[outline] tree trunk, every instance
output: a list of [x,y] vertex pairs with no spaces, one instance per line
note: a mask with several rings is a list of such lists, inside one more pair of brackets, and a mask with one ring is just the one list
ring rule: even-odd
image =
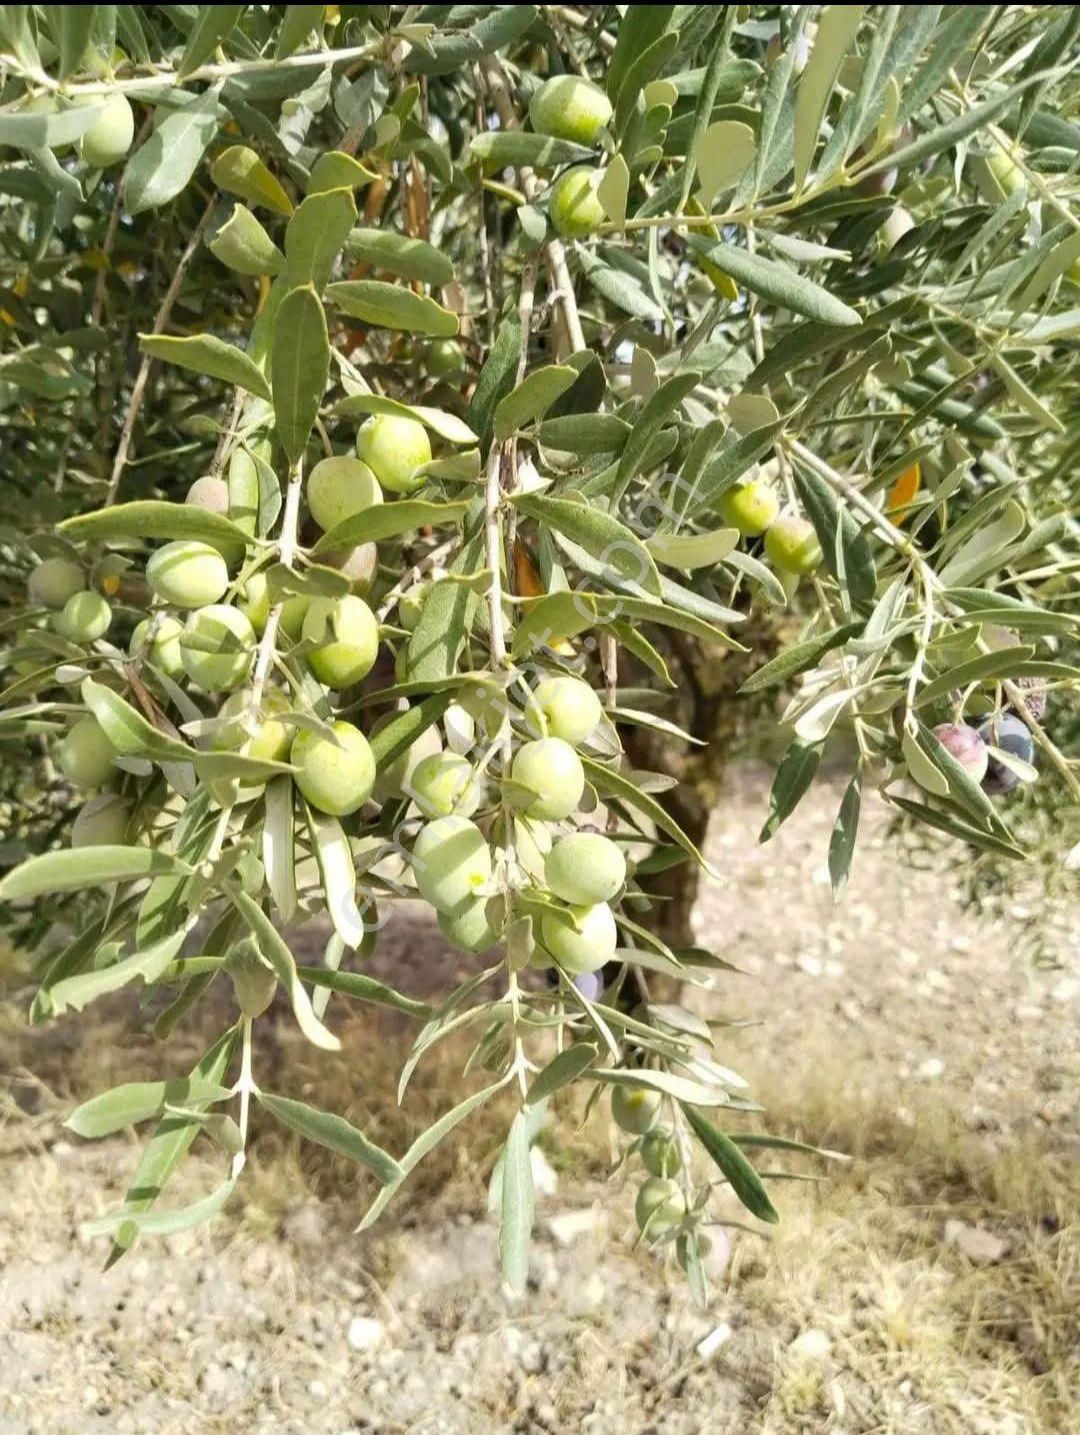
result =
[[[657,798],[699,850],[704,848],[710,816],[718,800],[729,755],[748,704],[735,696],[748,675],[767,658],[777,639],[774,623],[766,618],[739,631],[751,651],[744,654],[708,645],[676,631],[672,635],[672,671],[680,685],[676,701],[680,725],[705,746],[676,743],[669,735],[646,728],[626,728],[622,736],[633,766],[673,776],[679,784]],[[692,917],[697,895],[700,869],[690,860],[641,878],[642,888],[656,900],[644,920],[674,950],[695,945]]]

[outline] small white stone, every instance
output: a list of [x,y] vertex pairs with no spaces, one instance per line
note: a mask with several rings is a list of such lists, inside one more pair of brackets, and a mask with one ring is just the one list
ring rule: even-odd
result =
[[698,1344],[696,1348],[698,1356],[704,1359],[709,1359],[725,1344],[732,1338],[733,1330],[730,1324],[724,1321],[713,1328]]
[[329,1394],[327,1385],[321,1379],[316,1379],[309,1382],[308,1390],[313,1399],[321,1401],[325,1400]]
[[801,1333],[791,1344],[789,1348],[792,1352],[810,1359],[821,1361],[827,1358],[831,1352],[831,1341],[829,1337],[822,1329],[812,1328]]
[[800,955],[797,959],[797,965],[801,971],[810,976],[816,978],[822,976],[823,964],[818,957],[806,953]]
[[940,1078],[945,1070],[945,1064],[940,1058],[930,1057],[921,1062],[917,1069],[916,1074],[919,1079],[926,1080],[934,1080]]
[[559,1246],[569,1246],[582,1237],[595,1231],[605,1219],[603,1213],[594,1207],[562,1212],[552,1216],[546,1221],[546,1229]]
[[1058,981],[1050,992],[1052,999],[1060,1003],[1069,1003],[1080,991],[1080,978],[1068,976]]
[[354,1317],[349,1323],[347,1335],[348,1344],[355,1351],[362,1352],[371,1349],[381,1342],[385,1333],[384,1323],[371,1317]]
[[944,1234],[945,1244],[956,1248],[974,1265],[989,1265],[1000,1261],[1009,1250],[1009,1242],[982,1228],[973,1226],[958,1220],[946,1221]]
[[558,1175],[551,1166],[544,1153],[537,1145],[530,1147],[530,1162],[535,1190],[538,1195],[551,1196],[556,1193],[558,1186]]

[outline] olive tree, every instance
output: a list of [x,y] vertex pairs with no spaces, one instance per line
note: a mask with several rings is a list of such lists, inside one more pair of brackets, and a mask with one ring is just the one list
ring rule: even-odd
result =
[[[133,983],[161,990],[154,1028],[163,1038],[217,987],[232,985],[236,1015],[192,1071],[111,1090],[79,1107],[69,1125],[88,1138],[156,1122],[123,1206],[93,1225],[119,1256],[141,1235],[181,1230],[218,1212],[243,1174],[252,1107],[363,1165],[381,1184],[367,1227],[433,1146],[497,1092],[517,1098],[497,1176],[505,1279],[524,1286],[533,1203],[529,1149],[550,1096],[573,1083],[604,1097],[644,1178],[636,1206],[642,1239],[674,1248],[699,1300],[715,1194],[697,1145],[755,1217],[776,1219],[750,1153],[782,1142],[740,1124],[755,1109],[700,1016],[657,995],[657,981],[715,985],[728,963],[684,934],[716,780],[740,710],[764,713],[786,738],[760,840],[791,816],[830,747],[851,769],[828,855],[838,895],[855,854],[863,788],[980,853],[1023,858],[1014,823],[1029,784],[1046,779],[1074,803],[1079,783],[1043,715],[1071,681],[1076,335],[1080,330],[1075,104],[1076,12],[1055,6],[230,6],[4,6],[0,12],[0,258],[5,278],[0,400],[9,519],[3,733],[11,782],[3,896],[14,931],[49,950],[30,1018],[40,1023]],[[444,1115],[405,1152],[389,1153],[344,1119],[259,1084],[259,1022],[279,991],[312,1044],[335,1050],[334,1002],[382,1003],[419,1023],[402,1083],[438,1040],[471,1029],[476,1043]],[[491,959],[428,1006],[363,970],[387,911],[403,896],[428,902],[449,947]],[[198,1134],[223,1147],[221,1183],[193,1205],[167,1209],[157,1199]],[[298,965],[289,932],[310,917],[330,931],[321,965]]]

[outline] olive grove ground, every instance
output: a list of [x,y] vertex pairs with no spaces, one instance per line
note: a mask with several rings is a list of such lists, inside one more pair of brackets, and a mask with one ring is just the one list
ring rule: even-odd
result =
[[[729,978],[700,1007],[711,1015],[768,1022],[732,1033],[721,1049],[769,1106],[769,1127],[852,1153],[851,1166],[829,1168],[827,1197],[803,1182],[773,1185],[784,1218],[770,1240],[736,1232],[733,1262],[706,1316],[694,1309],[679,1273],[633,1245],[633,1183],[604,1188],[610,1151],[603,1118],[580,1129],[565,1108],[542,1141],[558,1187],[539,1201],[532,1291],[518,1308],[501,1297],[485,1185],[502,1127],[496,1111],[425,1169],[385,1222],[361,1239],[350,1234],[362,1205],[350,1170],[274,1131],[257,1132],[253,1178],[214,1227],[140,1247],[104,1276],[101,1246],[80,1240],[78,1221],[119,1200],[137,1152],[125,1139],[82,1145],[59,1127],[70,1101],[159,1060],[125,999],[84,1019],[27,1033],[15,993],[2,1012],[3,1085],[0,1095],[0,1435],[405,1435],[477,1435],[574,1430],[589,1435],[819,1435],[1046,1435],[1078,1428],[1080,1376],[1080,1124],[1074,1102],[1080,975],[1027,966],[1024,939],[1038,922],[1060,937],[1078,913],[1013,900],[1003,921],[980,920],[960,909],[940,858],[926,865],[888,838],[876,803],[842,909],[833,909],[823,859],[841,785],[822,783],[767,849],[748,842],[764,807],[769,773],[751,763],[732,770],[711,831],[710,855],[728,881],[702,893],[697,922],[749,976]],[[405,1028],[352,1017],[340,1058],[312,1052],[284,1019],[258,1057],[265,1077],[316,1101],[324,1092],[395,1150],[444,1102],[457,1051],[420,1070],[402,1116],[391,1101]],[[423,994],[443,987],[450,956],[432,923],[404,908],[384,934],[375,963],[403,987]],[[177,1173],[175,1204],[206,1182],[198,1159]]]

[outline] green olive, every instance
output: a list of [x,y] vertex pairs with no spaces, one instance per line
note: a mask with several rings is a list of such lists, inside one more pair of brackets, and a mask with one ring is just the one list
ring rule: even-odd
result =
[[304,640],[318,644],[307,656],[309,668],[319,680],[334,689],[343,689],[359,681],[368,674],[374,665],[379,643],[378,623],[365,601],[354,594],[337,599],[319,598],[312,600],[303,621],[302,633]]
[[72,595],[61,610],[52,619],[53,626],[60,635],[76,643],[90,643],[104,636],[111,624],[112,612],[105,598],[98,593],[87,590]]
[[822,563],[823,554],[815,531],[810,521],[794,515],[787,515],[779,518],[770,526],[765,535],[764,544],[766,556],[778,571],[798,575],[805,575],[814,571]]
[[151,555],[146,566],[147,577],[155,593],[164,601],[178,607],[197,609],[216,603],[224,595],[229,581],[227,565],[221,553],[209,544],[193,540],[179,540],[166,544]]
[[130,103],[124,94],[114,94],[107,99],[101,112],[82,135],[79,146],[83,160],[97,168],[107,168],[117,163],[126,156],[130,149],[134,136],[134,115]]
[[290,760],[299,770],[294,778],[300,791],[315,808],[331,816],[344,816],[358,810],[372,793],[375,777],[375,762],[366,738],[353,724],[340,720],[332,724],[336,742],[310,731],[298,731],[291,748]]
[[94,716],[87,715],[74,724],[62,741],[57,752],[57,764],[68,779],[77,786],[85,788],[97,788],[108,782],[117,773],[112,761],[118,754]]
[[232,691],[246,680],[253,661],[255,636],[251,623],[238,609],[219,603],[195,610],[190,616],[179,640],[181,658],[185,672],[192,682],[205,691]]
[[156,620],[153,637],[149,639],[153,619],[143,619],[133,631],[129,646],[129,652],[132,657],[141,658],[174,680],[184,672],[179,640],[184,626],[176,619],[168,615],[161,615]]
[[612,105],[605,92],[592,82],[580,76],[565,74],[548,79],[535,93],[530,104],[530,119],[535,132],[589,146],[595,144],[612,115]]
[[87,587],[82,567],[68,559],[58,557],[44,560],[32,571],[28,580],[28,599],[32,604],[45,606],[52,609],[62,609],[69,599]]
[[773,488],[764,480],[753,480],[747,483],[737,485],[723,493],[718,505],[720,516],[726,525],[737,528],[742,536],[756,537],[765,532],[777,517],[779,510],[779,502]]
[[314,467],[307,480],[306,493],[309,508],[315,522],[325,531],[383,502],[382,491],[370,467],[358,459],[344,456],[325,458]]
[[593,233],[607,218],[595,191],[602,171],[586,165],[575,167],[565,172],[556,182],[552,190],[548,210],[555,229],[564,238],[583,238]]
[[383,488],[395,492],[409,493],[422,486],[426,479],[415,471],[432,460],[432,454],[427,429],[418,421],[407,416],[394,414],[377,414],[368,419],[359,430],[356,443],[358,457],[365,463]]

